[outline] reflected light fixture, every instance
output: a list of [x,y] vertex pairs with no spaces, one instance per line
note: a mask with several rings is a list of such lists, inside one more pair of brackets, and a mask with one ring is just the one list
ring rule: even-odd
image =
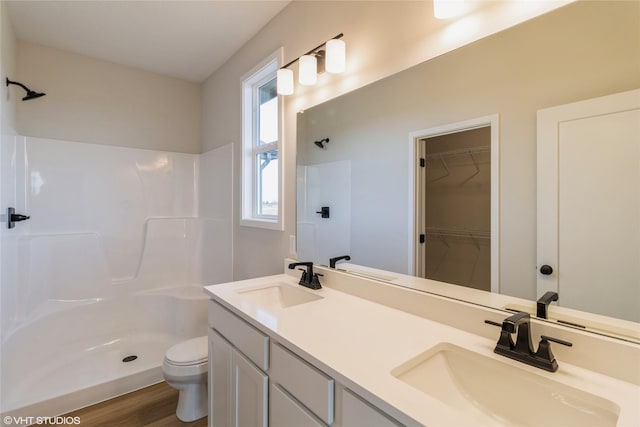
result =
[[447,19],[455,17],[461,15],[464,11],[465,4],[464,0],[433,0],[434,16],[438,19]]
[[288,68],[296,62],[299,62],[298,73],[298,82],[302,85],[309,86],[317,84],[317,74],[326,71],[333,74],[341,73],[346,70],[346,49],[345,42],[342,40],[343,34],[341,33],[333,38],[309,51],[303,55],[295,59],[279,69],[277,73],[277,93],[280,95],[290,95],[294,93],[294,71]]

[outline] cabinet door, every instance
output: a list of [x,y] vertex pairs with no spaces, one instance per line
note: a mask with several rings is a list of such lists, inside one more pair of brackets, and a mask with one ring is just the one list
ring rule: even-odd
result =
[[268,377],[237,351],[235,349],[232,354],[232,365],[233,379],[232,388],[233,404],[232,423],[228,425],[236,427],[267,427],[268,415],[267,416],[268,404]]
[[270,388],[269,405],[269,427],[325,427],[325,425],[318,420],[310,413],[278,386],[272,384]]
[[209,330],[209,370],[208,374],[209,388],[209,414],[208,418],[210,427],[226,427],[231,426],[232,402],[232,360],[233,348],[228,342],[213,330]]

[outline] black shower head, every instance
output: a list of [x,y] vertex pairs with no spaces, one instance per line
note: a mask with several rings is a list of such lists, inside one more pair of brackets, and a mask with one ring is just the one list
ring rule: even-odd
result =
[[329,142],[329,138],[325,138],[314,142],[315,145],[322,149],[324,148],[324,143],[328,143]]
[[24,101],[41,97],[47,95],[44,93],[40,93],[33,91],[28,91],[26,96],[21,99]]
[[41,97],[47,94],[41,93],[30,90],[29,88],[22,84],[18,82],[12,81],[7,78],[6,79],[6,86],[8,86],[11,84],[17,85],[21,87],[27,92],[26,96],[23,97],[22,100],[25,101]]

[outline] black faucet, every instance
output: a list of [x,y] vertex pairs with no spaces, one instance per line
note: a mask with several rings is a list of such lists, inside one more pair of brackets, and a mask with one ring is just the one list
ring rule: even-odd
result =
[[537,318],[548,319],[548,307],[552,301],[558,301],[558,293],[552,291],[548,291],[537,300]]
[[303,271],[300,280],[299,285],[315,290],[323,288],[322,287],[319,281],[318,274],[313,272],[313,262],[298,262],[296,263],[290,263],[288,266],[289,269],[293,269],[298,266],[305,266],[307,270],[300,270]]
[[340,256],[332,258],[330,258],[330,262],[329,264],[330,268],[335,268],[336,266],[337,261],[344,260],[348,261],[351,260],[350,256],[348,255],[343,255],[345,256]]
[[[558,368],[558,364],[551,350],[550,341],[558,343],[567,346],[572,346],[572,343],[547,336],[542,336],[537,351],[534,351],[531,336],[530,314],[522,311],[505,318],[502,323],[500,337],[494,351],[496,353],[551,372],[555,372]],[[514,344],[511,334],[516,332],[516,341]],[[500,326],[499,324],[489,321],[484,322]]]

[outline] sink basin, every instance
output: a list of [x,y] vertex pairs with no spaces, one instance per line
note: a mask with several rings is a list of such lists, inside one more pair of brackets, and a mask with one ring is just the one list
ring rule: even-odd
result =
[[442,343],[390,371],[393,376],[462,413],[479,425],[496,426],[594,426],[615,426],[621,409],[613,402],[516,367],[448,343]]
[[314,301],[323,298],[323,297],[301,288],[288,285],[281,283],[275,283],[257,288],[243,289],[237,291],[242,297],[263,308],[272,309],[278,309],[290,307]]

